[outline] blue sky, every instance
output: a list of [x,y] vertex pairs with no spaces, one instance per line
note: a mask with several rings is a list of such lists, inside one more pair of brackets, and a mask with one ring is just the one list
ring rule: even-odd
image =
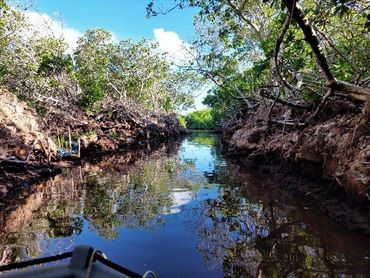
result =
[[[162,28],[167,31],[175,31],[184,40],[191,40],[194,35],[194,29],[192,23],[193,16],[196,14],[196,10],[188,8],[183,10],[175,10],[168,14],[146,19],[146,10],[147,0],[37,0],[35,5],[31,9],[45,13],[51,16],[57,13],[61,14],[64,22],[68,27],[76,29],[81,32],[85,32],[87,29],[100,27],[113,32],[121,39],[133,39],[138,40],[142,38],[153,39],[153,30],[157,28]],[[157,3],[168,3],[173,1],[164,0]]]

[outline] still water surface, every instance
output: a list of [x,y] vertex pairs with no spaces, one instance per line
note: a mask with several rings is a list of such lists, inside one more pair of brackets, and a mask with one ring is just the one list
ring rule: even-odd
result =
[[268,178],[241,169],[234,163],[223,158],[219,151],[219,143],[215,134],[197,132],[190,135],[179,144],[163,145],[153,150],[149,149],[106,158],[98,162],[71,169],[49,181],[27,188],[0,202],[0,264],[4,264],[69,251],[77,245],[88,244],[106,253],[109,259],[142,274],[150,268],[162,277],[370,277],[370,239],[345,230],[308,204],[278,189]]

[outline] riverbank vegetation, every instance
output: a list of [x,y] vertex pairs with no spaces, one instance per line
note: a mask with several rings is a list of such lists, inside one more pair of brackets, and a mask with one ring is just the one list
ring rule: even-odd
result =
[[216,124],[213,117],[212,110],[210,109],[203,109],[205,110],[200,110],[189,113],[185,116],[186,126],[188,129],[205,130],[211,130],[215,129],[216,125]]
[[234,118],[240,117],[243,112],[256,110],[259,105],[269,101],[274,101],[287,107],[306,110],[312,107],[303,103],[309,102],[317,108],[322,100],[330,88],[330,96],[350,97],[362,101],[367,100],[369,96],[369,67],[365,61],[368,56],[369,9],[367,1],[326,1],[322,2],[308,1],[299,4],[298,1],[264,1],[264,5],[255,1],[207,1],[187,0],[166,8],[156,6],[153,0],[148,6],[148,16],[164,14],[175,8],[197,7],[200,11],[194,22],[199,34],[193,44],[196,55],[193,66],[187,69],[200,73],[214,84],[204,102],[223,115],[219,122],[226,125]]
[[[161,52],[158,48],[158,44],[144,39],[139,41],[126,40],[117,42],[109,32],[103,29],[90,29],[77,41],[77,45],[73,50],[62,38],[47,36],[34,28],[22,12],[14,10],[1,1],[0,36],[0,86],[13,93],[33,106],[42,114],[50,107],[63,111],[77,109],[92,115],[106,108],[114,107],[114,103],[126,103],[133,102],[139,105],[149,113],[168,112],[191,105],[192,99],[190,88],[187,84],[192,80],[191,74],[180,73],[166,57],[166,53]],[[44,28],[49,28],[46,21]]]
[[[90,29],[81,36],[74,47],[63,39],[34,26],[22,10],[11,7],[1,0],[0,5],[0,91],[1,98],[0,123],[1,172],[7,173],[17,165],[28,165],[37,162],[49,164],[67,156],[78,159],[92,152],[110,151],[119,150],[151,140],[164,140],[177,137],[185,130],[179,125],[175,112],[191,106],[193,102],[193,88],[197,83],[196,77],[193,73],[181,71],[167,55],[159,49],[157,43],[144,39],[137,41],[127,40],[117,41],[112,34],[103,29]],[[46,19],[42,28],[48,30],[50,24]],[[10,183],[17,183],[13,178]]]
[[48,20],[36,28],[21,9],[8,6],[4,1],[0,0],[0,170],[0,190],[2,195],[7,194],[9,190],[59,173],[61,167],[68,167],[87,159],[97,153],[110,153],[139,147],[147,142],[173,140],[186,132],[177,119],[176,112],[192,105],[194,88],[198,84],[197,77],[194,73],[182,71],[155,42],[143,39],[138,41],[128,40],[119,41],[109,32],[103,29],[91,29],[82,34],[75,45],[68,44],[63,38],[52,34]]

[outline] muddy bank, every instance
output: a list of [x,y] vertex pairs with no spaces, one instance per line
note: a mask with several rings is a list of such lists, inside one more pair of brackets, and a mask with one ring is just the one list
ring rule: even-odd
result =
[[260,106],[256,112],[249,114],[245,119],[239,119],[224,130],[222,135],[225,152],[245,167],[269,175],[283,188],[300,195],[316,204],[334,219],[351,229],[370,235],[370,133],[369,108],[365,105],[360,108],[348,103],[343,104],[335,100],[328,104],[315,121],[306,122],[312,112],[292,109],[288,110],[281,105],[276,105],[270,114],[269,106]]
[[29,185],[60,173],[62,168],[75,166],[90,160],[99,160],[107,154],[120,153],[130,150],[150,147],[150,145],[180,138],[186,132],[179,123],[175,114],[150,113],[133,104],[107,106],[98,114],[90,115],[73,106],[67,111],[52,106],[42,110],[32,108],[25,102],[20,100],[13,94],[3,90],[0,94],[0,197],[4,196],[11,190]]

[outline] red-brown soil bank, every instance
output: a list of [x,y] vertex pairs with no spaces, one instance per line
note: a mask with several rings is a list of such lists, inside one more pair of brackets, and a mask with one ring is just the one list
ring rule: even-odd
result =
[[[236,120],[223,131],[223,142],[226,151],[244,165],[266,173],[274,177],[281,186],[291,191],[298,193],[307,199],[314,201],[333,218],[350,228],[370,235],[370,216],[369,212],[370,196],[370,121],[369,104],[362,105],[360,110],[355,104],[334,100],[328,103],[322,113],[318,115],[317,120],[303,124],[305,119],[310,118],[310,113],[292,109],[287,112],[284,107],[277,105],[270,114],[268,106],[260,106],[256,112],[249,114],[246,118]],[[287,120],[286,116],[294,117],[295,121]]]

